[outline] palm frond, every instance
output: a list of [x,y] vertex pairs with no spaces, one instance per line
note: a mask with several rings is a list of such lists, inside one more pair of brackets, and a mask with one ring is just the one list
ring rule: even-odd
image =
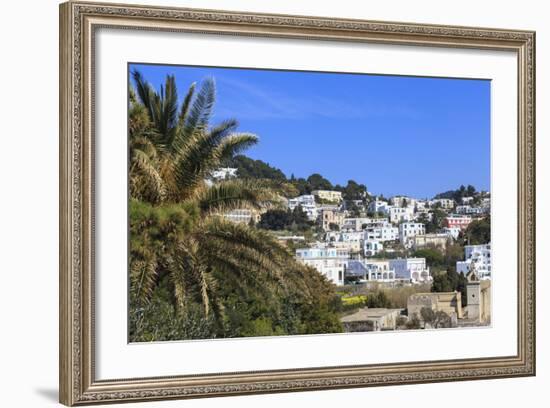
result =
[[167,75],[164,88],[161,87],[160,103],[161,109],[159,117],[159,122],[157,125],[161,134],[164,135],[166,145],[170,146],[174,138],[174,135],[176,131],[177,119],[177,88],[175,82],[175,77],[172,75]]
[[150,256],[149,259],[136,259],[134,257],[130,265],[130,296],[139,303],[144,304],[148,303],[152,295],[156,283],[157,275],[157,262],[155,256]]
[[220,143],[217,148],[218,152],[217,153],[221,160],[230,158],[253,146],[258,143],[258,138],[256,135],[249,133],[234,133],[224,138]]
[[138,70],[133,70],[132,75],[136,85],[137,94],[141,102],[145,107],[149,113],[151,119],[154,121],[154,117],[155,113],[153,107],[153,101],[155,93],[150,84],[144,79],[142,75]]
[[205,263],[200,258],[197,242],[191,239],[183,241],[180,241],[175,252],[172,275],[173,283],[176,289],[175,293],[178,306],[182,310],[185,306],[187,296],[190,295],[201,300],[206,317],[209,313],[210,307],[210,293],[209,284],[211,280],[205,267]]
[[187,119],[192,100],[195,92],[196,87],[196,83],[194,81],[190,86],[184,99],[181,106],[178,118],[179,127],[183,128]]
[[270,208],[280,206],[283,202],[281,194],[282,188],[282,184],[276,181],[259,179],[231,179],[222,181],[211,186],[198,190],[194,198],[198,204],[201,211],[205,214],[219,214],[228,212],[237,209],[253,209]]
[[216,168],[219,167],[220,159],[217,155],[215,140],[212,140],[210,133],[202,132],[197,132],[188,141],[187,139],[174,161],[175,178],[182,197],[188,196],[202,184],[207,176]]
[[198,93],[192,103],[184,125],[183,130],[185,137],[188,138],[196,132],[207,128],[208,122],[211,115],[212,109],[215,102],[215,82],[213,78],[209,78],[202,82]]
[[250,248],[272,259],[288,258],[288,253],[286,249],[277,242],[273,235],[265,231],[250,227],[245,224],[239,224],[228,221],[220,217],[210,217],[203,222],[200,229],[204,239],[217,239],[229,245],[240,245],[244,248]]
[[[166,190],[164,181],[150,157],[150,156],[140,149],[133,149],[131,155],[130,180],[135,181],[139,179],[139,185],[132,184],[131,188],[135,191],[134,192],[146,190],[146,194],[132,194],[132,196],[143,195],[150,197],[154,197],[154,201],[158,202],[163,200],[166,194]],[[135,177],[139,175],[140,177]]]

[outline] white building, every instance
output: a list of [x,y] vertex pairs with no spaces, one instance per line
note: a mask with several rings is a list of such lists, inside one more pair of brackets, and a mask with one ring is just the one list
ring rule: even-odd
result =
[[349,259],[349,250],[342,248],[329,248],[318,247],[314,248],[304,248],[296,250],[296,259],[303,264],[313,267],[330,281],[337,285],[343,285],[345,272]]
[[457,227],[445,227],[442,229],[443,233],[444,233],[456,240],[458,238],[461,231],[461,228]]
[[390,199],[391,204],[396,207],[407,207],[414,208],[416,204],[417,200],[416,199],[405,196],[395,196]]
[[389,262],[386,260],[349,260],[345,275],[348,277],[353,277],[358,278],[362,281],[391,282],[395,281],[396,277],[395,271],[389,267]]
[[381,212],[382,213],[386,214],[388,209],[389,205],[386,201],[376,200],[372,200],[368,205],[367,210],[368,212],[377,213]]
[[434,207],[438,205],[443,209],[451,209],[454,207],[455,203],[453,199],[450,199],[443,198],[439,199],[432,199],[430,203],[432,207]]
[[405,221],[411,221],[414,217],[414,209],[410,207],[398,207],[392,206],[388,208],[389,221],[395,224]]
[[396,274],[394,269],[390,265],[388,260],[382,259],[372,259],[365,262],[368,273],[369,271],[369,277],[366,279],[372,280],[383,281],[387,282],[396,280]]
[[217,181],[237,177],[237,168],[218,168],[217,170],[213,171],[211,175],[212,179],[216,180]]
[[423,210],[427,210],[429,206],[429,202],[425,200],[416,200],[415,207],[417,210],[418,211]]
[[404,222],[399,225],[399,239],[402,244],[406,246],[410,238],[419,235],[425,235],[425,226],[423,223],[409,222]]
[[433,212],[430,210],[426,208],[417,208],[413,215],[412,221],[416,221],[421,219],[425,221],[431,221],[433,218]]
[[367,226],[371,225],[373,221],[376,221],[376,219],[366,218],[344,218],[342,226],[342,230],[361,231],[364,229],[363,226]]
[[383,251],[383,243],[377,240],[365,240],[363,246],[363,250],[364,254],[366,257],[370,257],[375,255],[380,252]]
[[469,205],[462,205],[456,207],[455,212],[458,214],[479,215],[481,215],[486,212],[486,208],[480,207],[472,207]]
[[342,201],[342,194],[340,191],[324,190],[313,190],[312,194],[322,200],[333,202],[338,202],[338,203]]
[[464,273],[464,275],[468,274],[474,266],[476,274],[479,280],[491,279],[491,244],[483,244],[481,245],[467,245],[464,247],[465,251],[465,261],[458,261],[456,264],[456,269],[458,273]]
[[372,227],[368,227],[364,232],[364,240],[375,240],[383,242],[390,241],[394,241],[398,240],[399,236],[399,229],[386,222],[384,225]]
[[486,197],[481,199],[481,207],[486,208],[490,208],[491,204],[491,199],[490,197]]
[[248,209],[237,209],[231,211],[224,214],[223,215],[224,218],[235,223],[244,223],[248,224],[252,220],[257,223],[260,219],[260,214],[256,211]]
[[427,282],[431,280],[429,268],[427,267],[425,258],[407,258],[403,259],[399,258],[400,259],[393,259],[389,260],[389,267],[395,270],[395,274],[396,278],[410,281],[414,283]]
[[347,244],[346,247],[355,252],[361,251],[363,243],[364,233],[361,231],[330,231],[325,234],[325,241],[330,244],[336,246],[340,246],[339,243]]
[[288,209],[293,210],[298,206],[300,206],[307,216],[310,221],[314,221],[318,218],[319,212],[313,195],[302,195],[288,200]]

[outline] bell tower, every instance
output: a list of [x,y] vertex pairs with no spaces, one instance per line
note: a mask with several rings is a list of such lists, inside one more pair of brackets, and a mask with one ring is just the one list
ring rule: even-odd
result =
[[468,319],[474,319],[478,321],[480,320],[480,299],[481,293],[480,286],[480,282],[476,274],[475,264],[472,261],[471,265],[470,270],[466,277],[468,281],[466,287],[467,304],[466,309],[466,314]]

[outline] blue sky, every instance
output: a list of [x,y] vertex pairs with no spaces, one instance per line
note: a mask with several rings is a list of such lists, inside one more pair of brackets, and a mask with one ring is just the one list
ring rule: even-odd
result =
[[320,173],[334,184],[346,184],[349,179],[365,184],[370,192],[387,196],[402,194],[423,198],[463,185],[472,184],[479,190],[490,190],[490,81],[457,79],[265,70],[132,64],[129,69],[137,68],[157,90],[167,74],[175,74],[180,98],[184,96],[190,84],[211,76],[216,79],[217,97],[212,124],[228,118],[238,118],[240,131],[255,133],[259,138],[259,144],[246,152],[249,157],[262,160],[282,170],[287,176],[306,177],[313,173]]

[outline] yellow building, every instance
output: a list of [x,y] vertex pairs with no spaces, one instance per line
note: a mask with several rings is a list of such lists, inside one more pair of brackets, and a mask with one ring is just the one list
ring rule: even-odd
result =
[[442,311],[451,317],[455,316],[458,319],[463,318],[463,314],[461,298],[461,292],[444,292],[422,293],[410,295],[407,304],[407,312],[410,319],[415,313],[419,319],[421,316],[421,308],[430,308],[435,312]]
[[491,320],[491,280],[485,279],[480,281],[477,276],[474,268],[467,276],[468,282],[466,286],[467,301],[467,305],[465,308],[465,318],[469,321],[473,321],[480,324],[488,324]]
[[334,224],[338,226],[338,230],[342,226],[344,219],[345,215],[337,210],[327,209],[322,209],[320,217],[322,228],[326,231],[330,231],[330,224]]
[[311,192],[313,193],[312,194],[320,199],[325,201],[336,202],[341,202],[343,198],[342,197],[342,193],[338,191],[326,190],[315,190]]

